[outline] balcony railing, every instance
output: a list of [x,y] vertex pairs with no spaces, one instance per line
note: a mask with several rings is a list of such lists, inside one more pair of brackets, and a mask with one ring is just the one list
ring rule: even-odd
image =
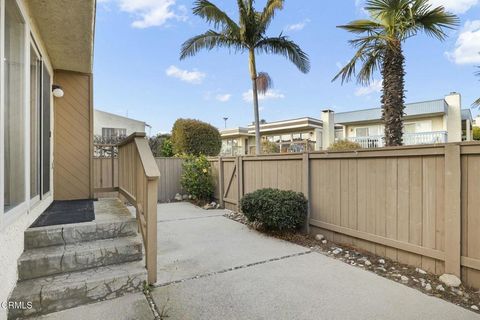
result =
[[[446,143],[448,135],[446,131],[438,131],[434,132],[412,133],[405,133],[403,136],[404,145],[414,145],[431,144]],[[360,144],[364,148],[377,148],[384,147],[384,136],[376,135],[378,136],[353,137],[349,137],[348,140]]]
[[240,146],[223,146],[220,153],[221,156],[240,156],[245,155],[244,147]]

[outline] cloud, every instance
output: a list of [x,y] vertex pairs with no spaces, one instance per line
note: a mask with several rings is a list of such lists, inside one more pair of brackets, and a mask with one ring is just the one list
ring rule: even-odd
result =
[[196,70],[193,71],[183,70],[173,65],[168,68],[167,67],[166,74],[167,76],[179,79],[182,81],[194,84],[201,84],[206,76],[206,74]]
[[473,21],[467,21],[464,26],[459,35],[456,41],[455,48],[452,52],[447,52],[446,54],[448,58],[452,61],[457,64],[467,64],[480,63],[480,20],[475,20]]
[[217,101],[224,102],[228,102],[231,98],[232,95],[230,94],[219,94],[218,95],[217,94],[215,98]]
[[104,4],[115,2],[121,11],[129,13],[133,15],[134,19],[132,23],[132,27],[142,29],[152,27],[159,27],[165,25],[170,20],[184,21],[187,20],[187,11],[185,6],[176,6],[176,0],[98,0],[99,3]]
[[288,25],[285,27],[285,31],[299,31],[303,30],[310,21],[310,19],[305,19],[304,21],[294,24]]
[[355,92],[355,95],[358,96],[367,96],[374,93],[378,93],[381,92],[382,88],[383,81],[381,80],[374,79],[369,86],[363,87],[358,87]]
[[448,11],[457,14],[462,14],[468,11],[475,6],[479,4],[480,4],[480,0],[429,0],[430,4],[435,7],[438,6],[442,6]]
[[[286,98],[284,94],[278,90],[268,90],[266,94],[262,95],[260,93],[258,97],[260,101],[269,100],[282,99]],[[247,102],[252,102],[253,100],[253,90],[251,89],[248,91],[243,93],[243,100]]]

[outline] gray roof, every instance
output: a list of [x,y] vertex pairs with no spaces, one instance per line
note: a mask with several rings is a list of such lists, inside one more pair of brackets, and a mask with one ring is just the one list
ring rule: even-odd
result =
[[470,120],[472,124],[473,122],[473,117],[470,109],[463,109],[461,110],[462,120]]
[[[406,116],[415,116],[433,114],[446,114],[448,106],[444,99],[440,99],[438,100],[428,101],[415,103],[405,104],[405,110]],[[371,109],[367,109],[349,112],[335,113],[335,122],[339,124],[362,122],[368,121],[381,120],[381,114],[382,116],[381,108],[375,108]]]

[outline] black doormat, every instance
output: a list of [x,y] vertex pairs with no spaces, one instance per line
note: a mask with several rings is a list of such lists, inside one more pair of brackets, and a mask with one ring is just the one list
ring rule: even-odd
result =
[[74,200],[70,201],[54,201],[36,220],[30,227],[32,228],[56,225],[77,223],[93,221],[95,218],[93,200]]

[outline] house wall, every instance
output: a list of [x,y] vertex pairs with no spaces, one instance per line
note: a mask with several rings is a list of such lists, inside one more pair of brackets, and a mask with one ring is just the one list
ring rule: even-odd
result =
[[55,151],[54,156],[54,200],[63,200],[86,199],[93,197],[93,118],[92,91],[92,75],[65,71],[55,71],[54,82],[62,87],[65,93],[63,98],[57,99],[54,116],[56,129],[54,136]]
[[128,136],[135,132],[145,132],[145,122],[140,121],[104,112],[95,109],[94,114],[94,135],[102,136],[102,128],[117,128],[126,129],[126,135]]
[[[12,209],[13,212],[3,213],[3,191],[0,194],[0,283],[0,302],[6,302],[16,284],[17,278],[17,261],[24,249],[24,232],[53,201],[53,167],[50,163],[50,187],[51,191],[38,200],[28,200],[29,196],[27,187],[27,200],[16,208]],[[40,53],[44,64],[50,74],[53,75],[53,69],[47,51],[30,12],[26,1],[19,0],[18,3],[24,19],[26,23],[26,34],[31,34]],[[55,100],[51,98],[50,119],[52,133],[55,133],[54,118],[54,108]],[[26,137],[30,138],[29,114],[30,106],[26,104],[27,116],[25,125],[26,129]],[[27,173],[25,182],[26,186],[30,186],[29,163],[29,157],[27,156],[25,169]],[[0,190],[3,190],[3,161],[0,161],[1,166],[0,173]],[[0,307],[0,320],[7,320],[7,310]],[[29,155],[29,150],[30,146],[27,138],[26,145],[26,155]],[[53,145],[51,145],[50,152],[51,150],[50,159],[53,160]],[[29,92],[29,81],[27,81],[26,91]],[[29,58],[29,49],[27,49],[27,58]],[[0,113],[0,121],[4,115]],[[0,144],[4,144],[2,136]],[[29,103],[31,99],[24,100]],[[26,43],[27,48],[30,44]]]

